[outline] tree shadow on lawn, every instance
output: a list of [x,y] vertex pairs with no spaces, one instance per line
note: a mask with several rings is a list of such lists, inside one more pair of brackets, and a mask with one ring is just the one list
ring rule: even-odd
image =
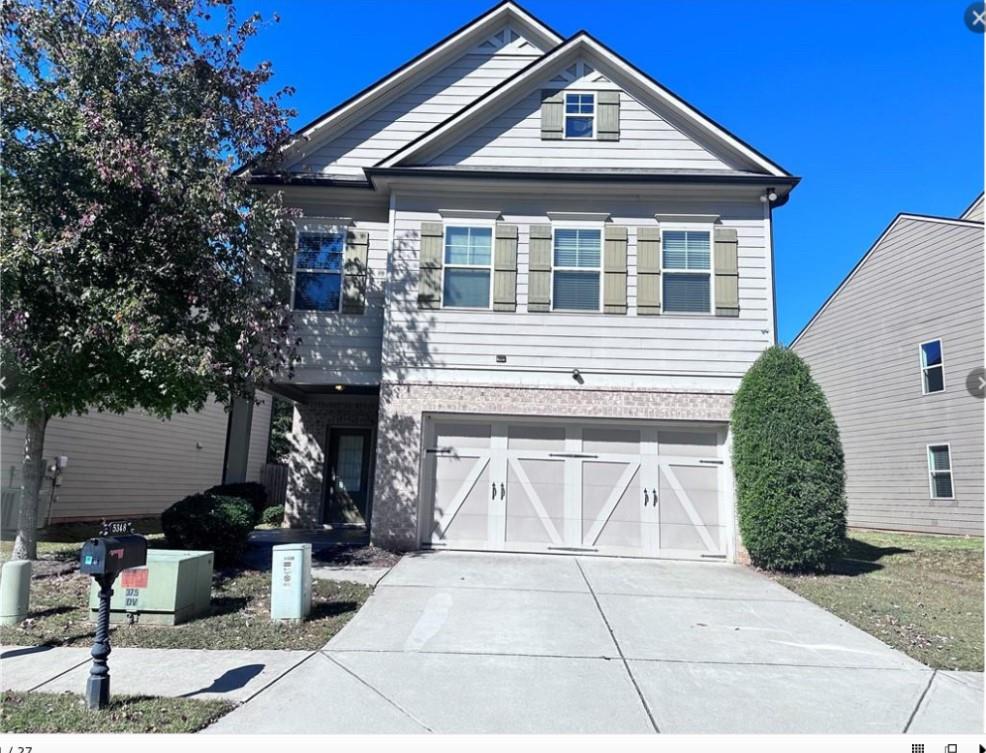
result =
[[836,575],[857,576],[882,570],[885,566],[879,562],[883,558],[895,555],[913,553],[914,550],[894,546],[882,547],[876,546],[851,537],[848,541],[847,551],[843,558],[833,564],[827,573]]
[[361,605],[354,601],[344,601],[340,602],[335,601],[331,602],[319,602],[313,603],[308,619],[313,620],[334,617],[355,611],[359,609]]

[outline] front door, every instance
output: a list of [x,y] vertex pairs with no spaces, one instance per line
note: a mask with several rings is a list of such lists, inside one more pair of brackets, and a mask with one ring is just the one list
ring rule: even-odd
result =
[[347,525],[368,526],[370,515],[370,491],[371,429],[336,429],[329,428],[326,482],[325,522],[334,526]]

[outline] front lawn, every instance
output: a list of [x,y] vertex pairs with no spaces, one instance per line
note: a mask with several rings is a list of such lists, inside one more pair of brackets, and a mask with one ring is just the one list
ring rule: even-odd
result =
[[0,731],[7,733],[192,733],[205,727],[233,709],[234,705],[223,701],[173,698],[114,696],[108,708],[94,713],[87,709],[81,696],[68,693],[57,694],[32,692],[22,693],[6,691],[0,698]]
[[850,535],[850,548],[847,556],[837,564],[831,573],[820,575],[773,575],[779,583],[930,667],[937,669],[982,671],[984,634],[983,539],[913,534],[853,531]]
[[[320,649],[354,615],[372,590],[358,584],[321,581],[313,581],[313,606],[308,621],[295,625],[271,622],[270,617],[270,573],[251,570],[217,572],[213,585],[211,615],[177,626],[114,626],[110,643],[116,647],[215,649]],[[31,610],[28,619],[17,626],[0,628],[0,644],[12,645],[90,646],[95,628],[88,618],[88,595],[90,579],[74,571],[33,580],[31,588]]]

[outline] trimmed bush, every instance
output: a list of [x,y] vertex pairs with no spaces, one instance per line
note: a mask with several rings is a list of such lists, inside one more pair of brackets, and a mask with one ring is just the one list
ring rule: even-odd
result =
[[812,378],[808,367],[793,351],[776,346],[765,351],[746,374],[735,397],[732,415],[733,465],[736,478],[739,524],[743,543],[755,565],[769,569],[800,571],[824,569],[845,551],[846,507],[844,492],[844,459],[837,426],[822,391]]
[[170,547],[188,550],[210,550],[214,552],[216,565],[233,565],[245,548],[248,535],[255,525],[255,516],[250,504],[240,497],[197,494],[180,500],[162,513],[161,519],[163,532]]
[[284,516],[284,506],[281,505],[266,507],[261,516],[261,522],[266,525],[280,527],[282,524]]
[[241,482],[220,485],[207,489],[204,493],[208,495],[236,497],[246,500],[251,506],[254,512],[254,522],[260,521],[264,511],[268,506],[268,498],[266,489],[262,484],[254,482]]

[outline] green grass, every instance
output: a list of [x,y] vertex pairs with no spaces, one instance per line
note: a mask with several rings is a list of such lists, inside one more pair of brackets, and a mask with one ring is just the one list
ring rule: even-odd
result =
[[20,693],[7,691],[0,698],[0,732],[11,733],[191,733],[207,726],[234,708],[228,702],[171,698],[115,696],[107,709],[94,712],[87,709],[81,696],[67,693],[59,694],[30,692]]
[[835,565],[831,573],[816,575],[772,575],[779,583],[930,667],[938,669],[982,671],[984,599],[983,586],[983,539],[975,538],[856,531],[850,533],[850,546],[847,556]]
[[[248,570],[216,575],[213,585],[211,615],[177,626],[115,625],[111,635],[111,645],[120,647],[214,649],[320,649],[354,615],[372,590],[359,584],[313,581],[313,607],[308,620],[299,624],[274,623],[270,619],[270,572]],[[18,626],[0,628],[0,644],[9,645],[91,646],[94,633],[88,610],[89,578],[74,572],[33,580],[31,594],[31,609],[28,619]]]

